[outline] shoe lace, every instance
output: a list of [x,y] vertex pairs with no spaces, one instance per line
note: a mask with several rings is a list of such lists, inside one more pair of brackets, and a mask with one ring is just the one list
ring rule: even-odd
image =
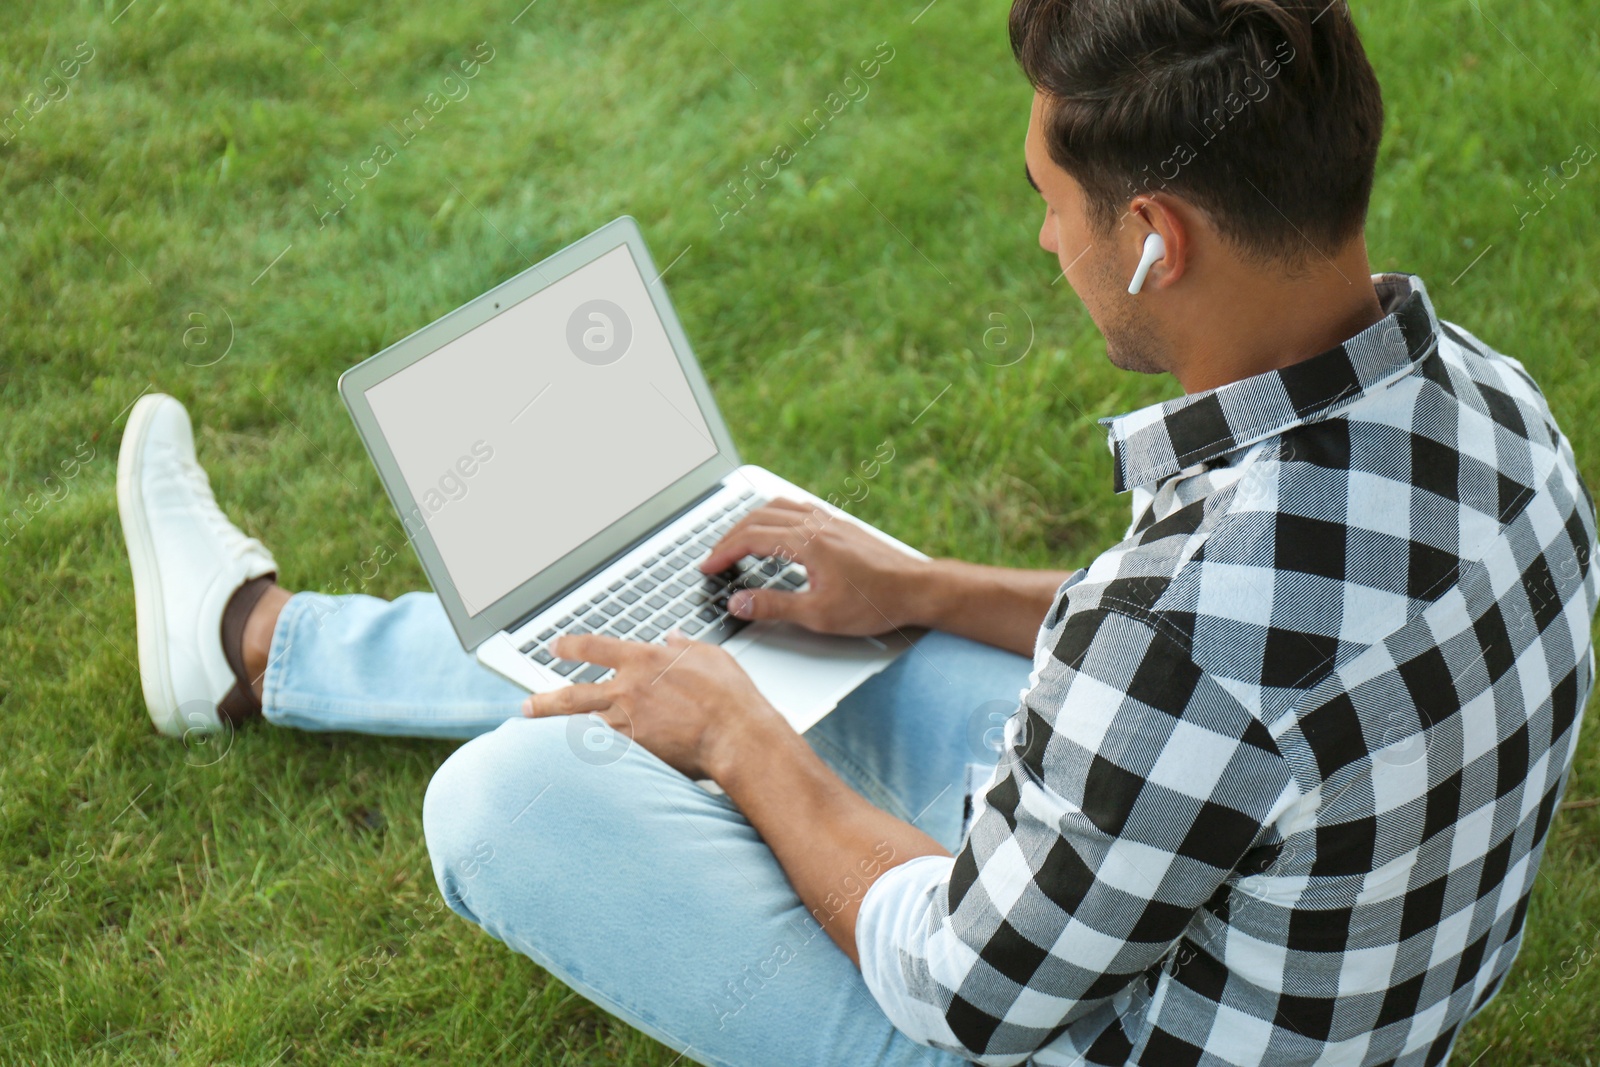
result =
[[207,475],[203,469],[193,463],[180,463],[180,476],[201,501],[200,515],[207,527],[236,558],[254,551],[265,553],[264,546],[257,540],[247,536],[227,518],[217,503]]

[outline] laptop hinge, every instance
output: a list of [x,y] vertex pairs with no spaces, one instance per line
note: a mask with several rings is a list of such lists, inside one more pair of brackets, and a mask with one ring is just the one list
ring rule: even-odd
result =
[[526,614],[504,627],[505,632],[514,632],[582,585],[654,536],[725,487],[723,482],[718,482],[667,519],[650,529],[610,557],[551,596]]

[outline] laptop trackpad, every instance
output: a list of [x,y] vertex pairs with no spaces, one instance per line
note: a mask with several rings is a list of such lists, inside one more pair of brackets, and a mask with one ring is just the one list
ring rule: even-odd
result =
[[894,633],[868,639],[816,634],[793,625],[762,622],[748,628],[723,646],[741,663],[761,691],[800,732],[809,728],[835,707],[840,700],[869,677],[891,664],[922,631],[914,631],[905,637]]

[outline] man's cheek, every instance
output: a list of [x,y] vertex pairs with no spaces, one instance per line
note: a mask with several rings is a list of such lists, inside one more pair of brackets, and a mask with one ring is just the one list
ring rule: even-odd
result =
[[1057,219],[1057,254],[1063,272],[1071,279],[1082,275],[1081,269],[1088,261],[1087,253],[1094,246],[1090,238],[1077,227],[1072,225],[1058,214]]

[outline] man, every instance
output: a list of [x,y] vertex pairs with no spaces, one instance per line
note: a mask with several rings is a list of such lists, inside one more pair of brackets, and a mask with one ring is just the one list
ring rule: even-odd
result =
[[[1436,317],[1420,279],[1370,275],[1362,231],[1383,118],[1378,87],[1345,7],[1291,0],[1015,0],[1012,46],[1035,90],[1025,147],[1027,174],[1047,206],[1040,235],[1125,370],[1173,375],[1185,396],[1108,421],[1116,487],[1133,493],[1128,537],[1070,576],[910,558],[782,501],[741,521],[703,564],[711,572],[747,554],[795,556],[812,576],[809,592],[740,594],[731,611],[844,634],[923,626],[935,631],[801,738],[721,650],[676,637],[664,648],[593,636],[563,639],[559,654],[616,668],[615,678],[526,699],[460,654],[434,599],[292,596],[274,584],[271,556],[223,520],[194,461],[186,416],[170,398],[140,402],[120,462],[147,699],[164,728],[252,715],[299,728],[478,737],[452,755],[429,786],[423,819],[437,879],[450,906],[607,1009],[706,1064],[762,1063],[1437,1064],[1509,970],[1592,678],[1594,509],[1568,445],[1524,367]],[[1020,700],[963,821],[974,711],[1020,690]],[[599,751],[612,726],[632,739]]]

